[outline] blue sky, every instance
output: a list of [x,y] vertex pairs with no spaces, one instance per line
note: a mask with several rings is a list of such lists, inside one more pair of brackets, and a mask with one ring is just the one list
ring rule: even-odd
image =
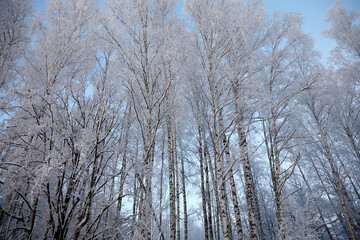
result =
[[[327,10],[330,7],[337,1],[333,0],[269,0],[264,0],[265,5],[269,13],[277,9],[282,12],[286,12],[295,11],[300,12],[303,18],[303,28],[304,32],[310,35],[314,40],[314,45],[315,49],[319,50],[323,57],[325,61],[330,55],[330,51],[336,46],[336,42],[333,40],[322,36],[322,32],[330,27],[330,25],[326,24],[325,21]],[[360,0],[342,0],[342,5],[348,10],[354,10],[360,14]]]
[[[330,55],[330,51],[334,48],[336,44],[334,40],[327,38],[323,37],[321,32],[330,27],[325,22],[326,15],[327,13],[327,9],[332,6],[335,2],[335,0],[264,0],[265,5],[269,13],[275,10],[282,12],[288,12],[295,11],[300,12],[304,19],[303,18],[304,23],[303,28],[305,33],[309,34],[314,40],[314,45],[315,49],[319,50],[323,57],[325,62]],[[360,13],[360,0],[342,0],[341,2],[346,9],[350,10],[354,10]],[[35,12],[46,10],[46,0],[32,0],[35,4]],[[180,13],[183,6],[183,1],[179,0],[177,12]]]

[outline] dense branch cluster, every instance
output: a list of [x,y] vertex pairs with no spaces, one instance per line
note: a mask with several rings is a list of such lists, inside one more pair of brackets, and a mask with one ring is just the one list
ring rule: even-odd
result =
[[177,0],[105,0],[98,3],[91,0],[48,0],[46,12],[33,16],[30,0],[1,0],[0,8],[0,239],[203,239],[207,240],[258,239],[360,239],[360,35],[359,14],[345,9],[339,1],[329,9],[326,21],[332,26],[324,33],[337,41],[337,47],[332,51],[330,67],[323,65],[310,37],[302,32],[302,17],[296,13],[267,13],[262,0],[184,0],[184,18],[179,17],[176,11]]

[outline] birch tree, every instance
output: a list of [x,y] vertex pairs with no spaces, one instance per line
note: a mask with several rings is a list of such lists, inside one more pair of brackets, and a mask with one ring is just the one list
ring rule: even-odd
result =
[[95,2],[91,0],[48,0],[46,11],[33,18],[31,1],[3,0],[0,4],[0,175],[0,239],[168,239],[287,239],[358,239],[360,230],[360,171],[359,79],[360,53],[359,14],[345,9],[338,1],[329,9],[326,20],[331,26],[324,34],[337,42],[327,70],[321,63],[310,37],[302,32],[302,17],[296,13],[267,13],[262,0],[188,0],[184,2],[184,18],[177,16],[177,0],[111,0]]
[[0,4],[0,32],[1,34],[0,43],[0,97],[1,101],[0,110],[6,112],[10,110],[8,104],[10,104],[13,99],[9,99],[9,95],[6,96],[15,84],[17,66],[19,66],[19,60],[23,55],[28,43],[30,39],[30,33],[28,30],[30,26],[30,18],[32,10],[32,7],[29,1],[3,0]]
[[230,239],[232,234],[229,229],[230,220],[227,211],[228,207],[226,197],[226,169],[222,160],[222,155],[225,148],[221,149],[219,144],[223,137],[227,137],[224,132],[231,126],[227,125],[218,126],[218,121],[222,118],[221,113],[228,103],[229,99],[224,98],[226,82],[225,83],[221,72],[221,63],[227,53],[232,49],[233,43],[233,39],[227,37],[229,32],[233,30],[230,27],[226,28],[221,27],[221,26],[230,24],[230,19],[226,18],[230,15],[231,4],[229,2],[203,1],[186,1],[186,8],[195,26],[195,46],[198,52],[203,70],[203,76],[208,86],[209,92],[207,96],[211,110],[211,119],[208,123],[214,152],[214,156],[216,171],[214,181],[216,181],[219,187],[219,207],[222,230],[224,239]]
[[262,101],[266,102],[266,107],[262,110],[263,118],[263,133],[270,169],[273,191],[274,191],[279,232],[280,239],[285,239],[285,225],[283,203],[286,197],[284,195],[284,187],[286,182],[294,172],[296,166],[302,154],[289,146],[293,145],[293,139],[297,134],[296,130],[291,127],[292,112],[291,111],[294,97],[309,88],[316,79],[316,76],[311,78],[302,78],[297,69],[296,63],[297,51],[300,49],[308,49],[307,38],[301,31],[301,21],[299,17],[293,14],[285,14],[281,17],[275,13],[272,19],[269,27],[268,50],[267,54],[268,58],[267,62],[266,75],[267,77],[264,83],[266,98]]
[[169,62],[175,53],[172,47],[168,52],[166,47],[171,47],[172,41],[168,38],[174,29],[170,27],[174,23],[172,18],[174,10],[175,2],[171,1],[121,1],[119,2],[109,2],[107,11],[111,18],[102,20],[102,23],[107,41],[114,46],[123,67],[122,74],[126,81],[125,85],[132,102],[142,140],[142,149],[143,160],[140,164],[139,180],[141,189],[138,217],[140,236],[147,239],[151,238],[152,228],[151,226],[155,215],[152,204],[152,182],[155,144],[157,132],[163,116],[163,112],[162,107],[169,90],[173,76],[172,70],[168,68]]
[[[105,206],[100,212],[100,216],[90,216],[94,209],[95,196],[101,191],[99,184],[104,175],[104,164],[111,158],[111,154],[105,154],[107,144],[111,145],[116,121],[108,115],[106,96],[89,101],[89,97],[85,94],[89,81],[89,73],[95,65],[95,52],[89,41],[89,32],[93,25],[89,17],[94,13],[95,7],[88,1],[79,1],[75,3],[70,1],[49,1],[45,21],[38,22],[34,48],[27,51],[26,64],[21,74],[23,86],[17,93],[19,97],[19,105],[15,116],[9,120],[9,124],[2,138],[8,157],[2,161],[6,175],[4,175],[5,183],[2,187],[2,194],[8,202],[6,211],[8,227],[3,229],[4,236],[16,236],[32,238],[47,238],[62,239],[72,237],[76,239],[81,235],[88,236],[96,232],[92,227],[100,219],[102,214],[109,206]],[[16,176],[14,172],[22,173]],[[18,223],[11,227],[14,221]],[[106,117],[108,122],[103,121]]]

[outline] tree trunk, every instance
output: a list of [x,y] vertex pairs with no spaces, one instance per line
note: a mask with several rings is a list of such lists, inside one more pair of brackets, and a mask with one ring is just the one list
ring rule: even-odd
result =
[[[238,240],[242,240],[243,238],[243,233],[241,219],[240,210],[238,202],[236,187],[232,168],[233,168],[230,158],[229,141],[227,138],[226,134],[224,132],[223,137],[223,144],[225,155],[227,167],[229,168],[228,172],[230,181],[231,190],[232,200],[235,216],[237,233]],[[219,123],[220,128],[223,129],[224,127],[223,121],[222,112],[220,112]]]
[[176,238],[176,208],[175,204],[176,198],[175,194],[174,169],[174,162],[173,155],[174,157],[172,143],[171,135],[172,137],[171,130],[170,113],[168,113],[166,118],[167,120],[167,132],[168,152],[168,161],[169,181],[169,194],[170,214],[170,240],[175,240]]
[[184,221],[184,240],[188,240],[188,222],[187,205],[186,189],[185,172],[184,161],[184,157],[181,151],[181,168],[182,182],[183,192],[182,190],[183,196],[183,203]]
[[[332,240],[334,239],[331,233],[329,228],[328,228],[324,218],[321,210],[319,206],[316,203],[316,207],[318,211],[320,218],[321,219],[324,226],[328,235],[329,235],[330,240]],[[312,194],[312,190],[310,185],[307,180],[304,173],[303,172],[300,166],[298,164],[298,168],[303,179],[308,189],[310,194]]]
[[177,154],[176,139],[176,127],[174,130],[173,136],[173,140],[174,158],[174,166],[175,164],[174,171],[175,180],[176,198],[176,235],[177,240],[180,240],[180,198],[179,179],[178,160]]
[[[252,185],[254,187],[253,192],[254,200],[256,211],[256,216],[258,224],[259,232],[260,232],[260,236],[261,240],[265,240],[265,235],[263,230],[262,221],[261,213],[258,199],[258,195],[257,194],[255,182],[253,182]],[[255,179],[253,178],[252,178],[253,180]]]
[[116,215],[116,219],[120,215],[122,206],[123,190],[127,173],[127,156],[129,136],[129,131],[131,124],[130,118],[131,114],[131,103],[128,107],[128,113],[125,131],[125,138],[124,143],[123,154],[121,170],[119,187],[118,200],[117,210]]
[[202,204],[203,214],[204,224],[205,236],[205,240],[208,240],[209,238],[208,233],[209,235],[208,217],[207,218],[206,200],[204,183],[204,177],[203,158],[202,139],[200,126],[198,126],[199,142],[199,146],[198,151],[199,155],[200,171],[200,183],[202,199]]
[[161,230],[162,228],[162,206],[163,190],[162,188],[163,184],[163,180],[164,162],[165,144],[165,135],[163,138],[162,144],[161,161],[160,181],[160,187],[159,192],[160,190],[159,197],[159,206],[160,210],[159,217],[159,223]]
[[203,131],[204,145],[204,156],[207,160],[210,172],[211,179],[213,183],[213,189],[215,198],[216,208],[216,216],[215,214],[216,219],[217,231],[215,231],[216,235],[217,235],[217,239],[220,239],[219,230],[220,232],[220,203],[218,189],[218,184],[214,172],[215,174],[215,170],[213,169],[211,160],[208,148],[207,149],[207,144],[204,136],[204,132]]
[[222,166],[220,156],[216,150],[215,151],[215,161],[217,169],[216,173],[217,177],[216,181],[217,181],[219,185],[220,199],[220,217],[223,235],[223,239],[226,240],[230,240],[230,235],[228,227],[228,223],[227,204],[226,194],[225,185],[225,178],[224,174],[222,170]]
[[252,172],[249,160],[247,143],[246,138],[245,132],[242,125],[243,125],[241,118],[240,118],[237,129],[238,133],[239,142],[240,150],[242,155],[242,159],[241,159],[243,167],[245,183],[245,187],[246,199],[248,211],[248,217],[250,233],[250,239],[255,240],[257,239],[256,228],[255,211],[253,191],[254,188],[253,183],[254,183],[253,179]]
[[236,120],[237,128],[238,138],[241,156],[241,160],[243,168],[244,173],[245,185],[245,190],[246,198],[248,213],[248,217],[250,233],[250,240],[257,240],[256,228],[255,211],[256,208],[254,204],[254,193],[255,195],[254,188],[255,190],[253,176],[250,164],[248,153],[248,149],[245,130],[244,127],[243,114],[242,110],[239,105],[238,101],[239,97],[238,89],[234,85],[232,88],[235,100],[235,112],[237,116],[237,122]]
[[356,239],[352,224],[351,223],[347,207],[346,205],[341,187],[340,178],[334,163],[333,157],[331,153],[330,148],[328,144],[325,136],[322,130],[323,129],[317,116],[315,112],[314,111],[314,116],[318,127],[322,143],[325,150],[326,157],[329,162],[334,180],[335,185],[336,189],[342,208],[344,212],[344,216],[350,233],[351,239],[354,240]]
[[[211,162],[208,162],[206,156],[206,155],[203,156],[205,156],[204,160],[205,166],[205,178],[206,190],[205,194],[207,206],[208,220],[208,224],[209,232],[208,237],[209,235],[209,240],[213,240],[214,238],[213,226],[212,222],[212,213],[211,200],[211,196],[209,178],[209,164],[211,164]],[[205,152],[203,153],[205,154]]]

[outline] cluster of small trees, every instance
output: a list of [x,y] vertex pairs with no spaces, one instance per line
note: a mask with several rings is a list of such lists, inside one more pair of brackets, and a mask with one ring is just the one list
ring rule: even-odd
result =
[[268,14],[261,0],[186,0],[184,8],[185,20],[176,15],[176,0],[110,0],[99,3],[88,0],[48,0],[46,12],[36,16],[32,15],[32,6],[29,0],[5,0],[0,2],[0,107],[1,114],[0,143],[0,238],[11,239],[226,239],[359,239],[360,234],[360,29],[358,13],[348,11],[338,2],[329,9],[326,21],[332,26],[324,34],[336,40],[337,46],[332,53],[331,69],[323,66],[309,36],[303,33],[301,17],[297,13]]

